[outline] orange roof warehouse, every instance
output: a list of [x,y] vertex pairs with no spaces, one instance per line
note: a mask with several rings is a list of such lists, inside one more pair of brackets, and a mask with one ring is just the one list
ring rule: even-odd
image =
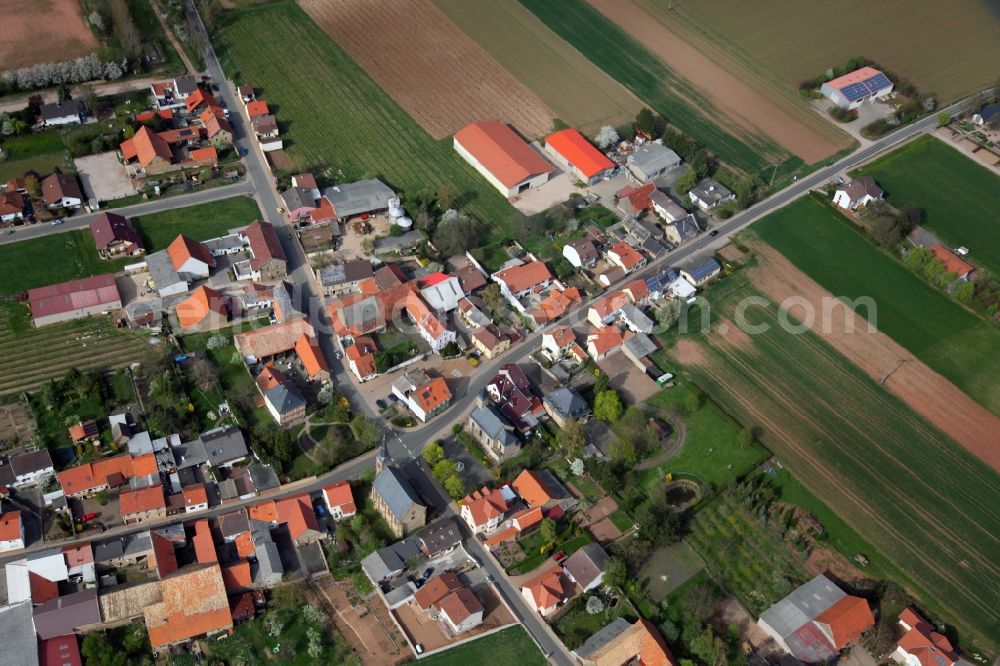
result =
[[554,170],[546,160],[508,126],[499,120],[469,124],[454,135],[453,143],[455,150],[499,191],[509,199],[527,190],[544,184]]

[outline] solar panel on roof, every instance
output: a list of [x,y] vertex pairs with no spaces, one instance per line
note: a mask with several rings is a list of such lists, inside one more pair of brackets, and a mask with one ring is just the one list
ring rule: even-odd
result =
[[870,94],[869,89],[862,83],[856,83],[845,87],[841,91],[846,98],[851,101],[855,101],[864,97]]
[[863,82],[873,93],[881,89],[891,86],[891,82],[882,72],[867,79]]

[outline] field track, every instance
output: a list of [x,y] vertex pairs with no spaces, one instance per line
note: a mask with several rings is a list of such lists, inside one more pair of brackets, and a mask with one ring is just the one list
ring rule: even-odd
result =
[[516,0],[433,0],[435,5],[514,76],[536,94],[558,118],[592,136],[602,125],[618,126],[633,119],[644,104],[622,85],[600,69],[558,36]]
[[711,45],[689,43],[672,28],[665,12],[654,6],[640,6],[641,0],[588,0],[589,3],[660,59],[680,76],[703,91],[713,103],[721,116],[719,120],[735,123],[748,132],[762,132],[787,151],[798,156],[808,165],[823,160],[849,145],[850,139],[803,104],[797,109],[795,101],[783,98],[779,92],[769,90],[763,82],[752,79],[747,72],[729,71],[706,54],[711,51]]
[[542,101],[445,16],[430,0],[410,0],[404,3],[385,0],[300,0],[301,6],[363,69],[433,137],[439,139],[449,136],[468,123],[498,118],[512,125],[529,139],[542,137],[553,129],[553,116]]
[[[817,316],[810,329],[876,381],[887,376],[884,386],[914,410],[996,471],[1000,472],[1000,419],[945,378],[932,370],[884,333],[866,333],[867,321],[856,313],[844,307],[835,307],[827,321]],[[762,243],[755,243],[752,250],[759,256],[759,263],[748,271],[752,281],[772,302],[779,303],[793,297],[810,304],[812,312],[822,312],[822,304],[833,296],[795,266],[776,250]],[[798,321],[803,321],[802,306],[789,307],[789,314]],[[844,334],[851,321],[854,334]]]
[[89,54],[98,48],[98,42],[81,15],[81,7],[78,0],[0,0],[0,58],[0,71],[15,69],[40,63],[58,62]]
[[1000,477],[859,370],[821,338],[809,332],[797,336],[781,329],[776,305],[750,308],[746,313],[750,323],[771,325],[770,331],[751,336],[741,332],[719,334],[719,325],[735,319],[736,305],[745,297],[760,295],[744,275],[734,276],[711,291],[714,327],[710,334],[681,338],[668,352],[701,386],[744,423],[760,429],[762,440],[815,494],[910,577],[900,582],[911,588],[928,609],[955,623],[974,643],[995,648],[1000,629],[1000,613],[994,592],[1000,585],[1000,565],[992,555],[1000,548],[1000,507],[988,499],[1000,494]]

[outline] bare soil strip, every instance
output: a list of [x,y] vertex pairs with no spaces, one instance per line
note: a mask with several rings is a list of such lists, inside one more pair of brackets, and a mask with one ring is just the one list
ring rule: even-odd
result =
[[[843,306],[832,309],[826,326],[818,316],[811,329],[877,382],[888,376],[883,385],[927,420],[995,470],[1000,471],[1000,419],[972,399],[948,380],[932,370],[884,333],[867,334],[867,321]],[[749,270],[750,277],[757,288],[776,303],[793,296],[806,299],[816,313],[822,312],[822,303],[833,296],[798,269],[780,253],[763,243],[756,243],[753,249],[760,257],[758,264]],[[788,309],[791,316],[801,318],[803,310],[798,305]],[[853,325],[854,334],[844,333]]]
[[440,139],[450,135],[470,122],[499,119],[509,123],[529,139],[541,137],[553,129],[553,115],[540,99],[516,79],[442,13],[430,0],[410,0],[406,2],[392,2],[388,0],[300,0],[300,5],[363,69],[433,137]]
[[849,144],[849,138],[845,135],[842,141],[832,140],[827,133],[821,133],[808,125],[806,120],[790,112],[786,105],[773,98],[780,93],[770,91],[763,82],[748,79],[750,73],[729,71],[706,55],[711,45],[706,43],[695,45],[684,40],[663,21],[636,4],[636,0],[586,0],[663,61],[666,65],[706,94],[724,117],[719,119],[724,126],[727,120],[750,132],[764,134],[780,146],[811,164],[828,157]]

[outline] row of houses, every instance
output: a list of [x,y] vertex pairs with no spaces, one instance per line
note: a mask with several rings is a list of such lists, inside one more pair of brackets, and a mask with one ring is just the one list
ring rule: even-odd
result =
[[[54,172],[40,181],[40,204],[53,211],[60,209],[77,209],[82,206],[84,198],[80,184],[75,175]],[[25,178],[14,178],[5,183],[0,194],[0,223],[16,224],[32,217],[35,208],[28,193]]]

